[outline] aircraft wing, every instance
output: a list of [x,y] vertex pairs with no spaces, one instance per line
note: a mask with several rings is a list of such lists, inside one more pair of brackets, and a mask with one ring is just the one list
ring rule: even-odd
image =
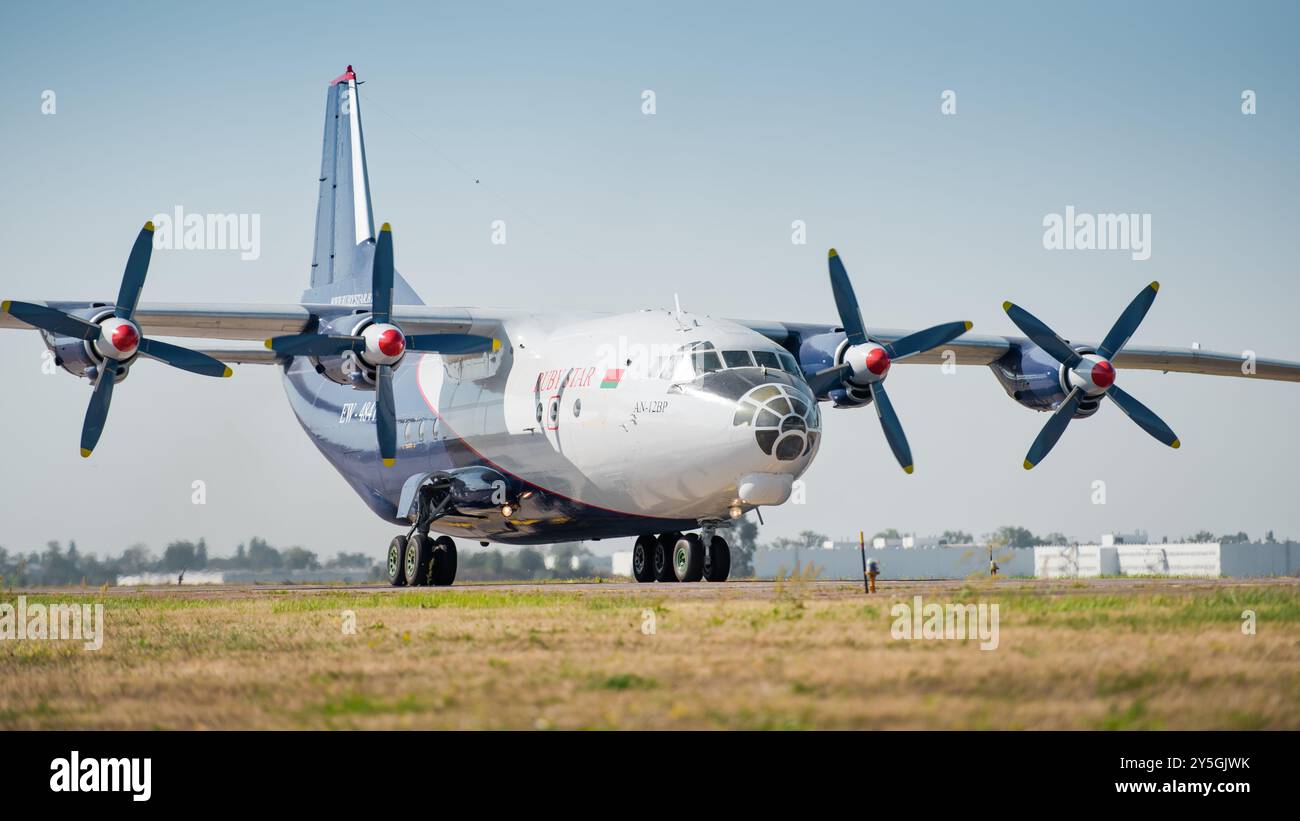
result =
[[[258,341],[257,348],[197,348],[202,352],[228,363],[275,364],[279,359],[274,353],[261,347],[260,343],[273,336],[304,332],[319,318],[333,318],[366,306],[334,305],[207,303],[140,303],[133,317],[147,336]],[[400,305],[393,308],[393,317],[410,334],[457,333],[490,333],[500,325],[500,317],[474,315],[466,308]],[[63,311],[80,311],[92,306],[112,306],[113,300],[54,300],[33,302]],[[0,328],[33,329],[29,325],[6,313],[0,313]]]
[[[1112,358],[1116,366],[1125,369],[1189,373],[1282,381],[1300,382],[1300,362],[1256,356],[1253,360],[1253,374],[1245,366],[1248,356],[1245,352],[1237,354],[1182,347],[1144,346],[1128,344]],[[967,333],[930,351],[898,360],[898,364],[941,364],[946,361],[944,351],[952,350],[955,363],[961,365],[992,365],[1014,348],[1034,346],[1032,342],[1023,337]],[[796,351],[803,339],[824,334],[843,333],[838,325],[739,320],[739,323],[766,336],[782,346]],[[867,328],[868,335],[882,343],[892,342],[912,332],[904,329]],[[1097,343],[1077,342],[1094,349]]]

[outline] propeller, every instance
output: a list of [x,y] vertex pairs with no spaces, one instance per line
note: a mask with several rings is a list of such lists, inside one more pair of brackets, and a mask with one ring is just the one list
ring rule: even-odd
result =
[[377,404],[376,426],[381,459],[388,468],[395,464],[396,448],[396,413],[392,383],[393,371],[408,351],[449,355],[482,353],[499,350],[501,341],[490,337],[467,334],[425,334],[406,336],[392,320],[394,276],[394,258],[391,225],[384,222],[377,240],[372,265],[372,287],[371,320],[358,335],[330,335],[314,333],[301,333],[266,339],[265,346],[283,356],[329,356],[352,352],[374,369]]
[[1084,400],[1107,395],[1131,419],[1154,438],[1175,449],[1179,448],[1180,441],[1171,429],[1151,410],[1115,384],[1116,372],[1111,360],[1129,340],[1147,314],[1159,289],[1159,282],[1152,282],[1135,297],[1118,319],[1094,354],[1080,354],[1044,323],[1022,308],[1010,302],[1004,302],[1003,307],[1011,319],[1033,342],[1065,367],[1071,391],[1046,424],[1029,449],[1023,467],[1028,471],[1043,460],[1059,439]]
[[945,323],[913,333],[892,342],[882,344],[867,333],[855,294],[841,258],[833,247],[828,254],[829,273],[833,295],[848,344],[840,364],[814,374],[806,380],[816,396],[842,384],[869,389],[888,444],[903,470],[910,475],[913,471],[913,461],[906,437],[884,386],[891,363],[929,350],[951,341],[970,329],[973,323],[966,321]]
[[205,376],[230,377],[233,371],[225,364],[205,354],[145,337],[133,318],[145,281],[151,256],[154,226],[151,221],[145,223],[136,239],[127,261],[113,313],[97,322],[91,322],[46,306],[18,301],[3,301],[0,311],[55,335],[82,339],[89,342],[101,360],[92,395],[83,424],[80,446],[81,457],[89,457],[96,446],[104,428],[116,378],[138,353],[177,368]]

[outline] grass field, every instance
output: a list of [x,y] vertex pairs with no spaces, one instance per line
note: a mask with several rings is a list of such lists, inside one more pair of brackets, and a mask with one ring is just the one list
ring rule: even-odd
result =
[[[27,591],[27,603],[99,602],[106,608],[103,649],[91,651],[72,641],[0,640],[0,728],[1225,728],[1300,728],[1300,580],[1117,580],[893,582],[868,599],[859,585],[798,581],[712,585],[501,585],[412,590],[241,589]],[[977,640],[894,640],[890,607],[920,594],[926,602],[996,603],[999,607],[999,646],[984,652]],[[1257,634],[1242,634],[1245,610],[1255,612]],[[4,591],[0,601],[14,604],[22,591]],[[642,632],[653,613],[654,634]],[[344,632],[352,612],[356,633]]]

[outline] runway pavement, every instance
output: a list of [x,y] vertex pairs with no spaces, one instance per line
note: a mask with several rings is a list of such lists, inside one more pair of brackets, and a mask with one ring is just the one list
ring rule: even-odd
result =
[[[594,580],[569,582],[461,582],[449,587],[392,587],[384,583],[352,584],[257,584],[108,587],[110,595],[179,596],[194,598],[241,598],[293,595],[297,596],[349,593],[381,595],[424,593],[431,595],[452,595],[469,592],[551,593],[573,595],[641,595],[688,599],[772,598],[798,586],[800,595],[812,598],[843,598],[867,596],[860,581],[798,581],[740,580],[721,583],[644,583]],[[1105,592],[1118,594],[1148,592],[1157,589],[1171,593],[1268,586],[1300,586],[1300,577],[1246,578],[1150,578],[1053,579],[991,578],[982,575],[958,580],[911,580],[879,579],[877,596],[894,598],[919,594],[930,596],[966,594],[973,590],[983,595],[1018,592],[1063,595]]]

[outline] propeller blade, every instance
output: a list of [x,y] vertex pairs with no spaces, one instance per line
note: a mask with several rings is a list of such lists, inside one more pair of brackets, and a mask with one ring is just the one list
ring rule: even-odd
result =
[[199,352],[149,338],[141,338],[138,347],[139,352],[174,367],[201,375],[217,377],[231,377],[233,372],[228,366],[214,358]]
[[84,419],[80,445],[80,453],[83,458],[89,457],[96,446],[104,427],[111,400],[117,369],[114,363],[104,363],[101,367]]
[[927,329],[913,333],[883,347],[891,360],[897,361],[918,353],[924,352],[952,341],[973,327],[973,323],[965,320],[937,325]]
[[97,338],[100,332],[99,326],[49,307],[23,302],[6,300],[0,306],[0,313],[8,313],[18,319],[37,328],[63,336],[91,340]]
[[846,363],[817,372],[806,378],[807,383],[815,396],[820,396],[839,385],[843,379],[851,370],[851,366]]
[[375,321],[381,323],[390,322],[394,276],[392,236],[390,223],[383,223],[377,242],[373,259],[372,276],[372,315]]
[[911,474],[914,468],[910,448],[903,430],[881,381],[870,384],[870,388],[876,410],[889,445],[900,465],[906,474]]
[[151,256],[154,226],[150,221],[145,223],[134,244],[126,265],[116,304],[115,316],[119,318],[130,319],[136,309],[145,280]]
[[1029,470],[1042,461],[1054,446],[1061,436],[1076,412],[1082,399],[1083,395],[1079,388],[1075,388],[1052,415],[1032,444],[1023,463],[1024,469]]
[[862,344],[868,340],[856,297],[844,266],[836,250],[832,247],[829,251],[828,257],[831,286],[841,322],[850,345]]
[[329,336],[318,334],[308,333],[282,336],[265,340],[265,346],[279,354],[287,356],[324,356],[338,354],[348,351],[361,352],[365,347],[364,339],[359,336]]
[[1143,320],[1154,300],[1159,288],[1159,282],[1153,281],[1136,296],[1121,315],[1098,348],[1098,355],[1105,359],[1111,359],[1127,342]]
[[377,431],[380,453],[383,463],[387,467],[392,467],[395,462],[396,440],[396,428],[395,405],[392,384],[392,368],[388,365],[379,365],[376,369],[377,419]]
[[1003,303],[1003,308],[1015,324],[1039,347],[1068,368],[1072,368],[1080,361],[1081,356],[1044,323],[1022,308],[1008,301]]
[[491,337],[466,334],[424,334],[406,337],[406,350],[411,351],[446,354],[467,354],[491,352],[498,350],[501,345],[500,341]]
[[1165,422],[1152,411],[1135,398],[1115,385],[1111,385],[1105,393],[1115,402],[1126,415],[1153,437],[1165,444],[1175,449],[1180,448],[1180,442],[1178,438]]

